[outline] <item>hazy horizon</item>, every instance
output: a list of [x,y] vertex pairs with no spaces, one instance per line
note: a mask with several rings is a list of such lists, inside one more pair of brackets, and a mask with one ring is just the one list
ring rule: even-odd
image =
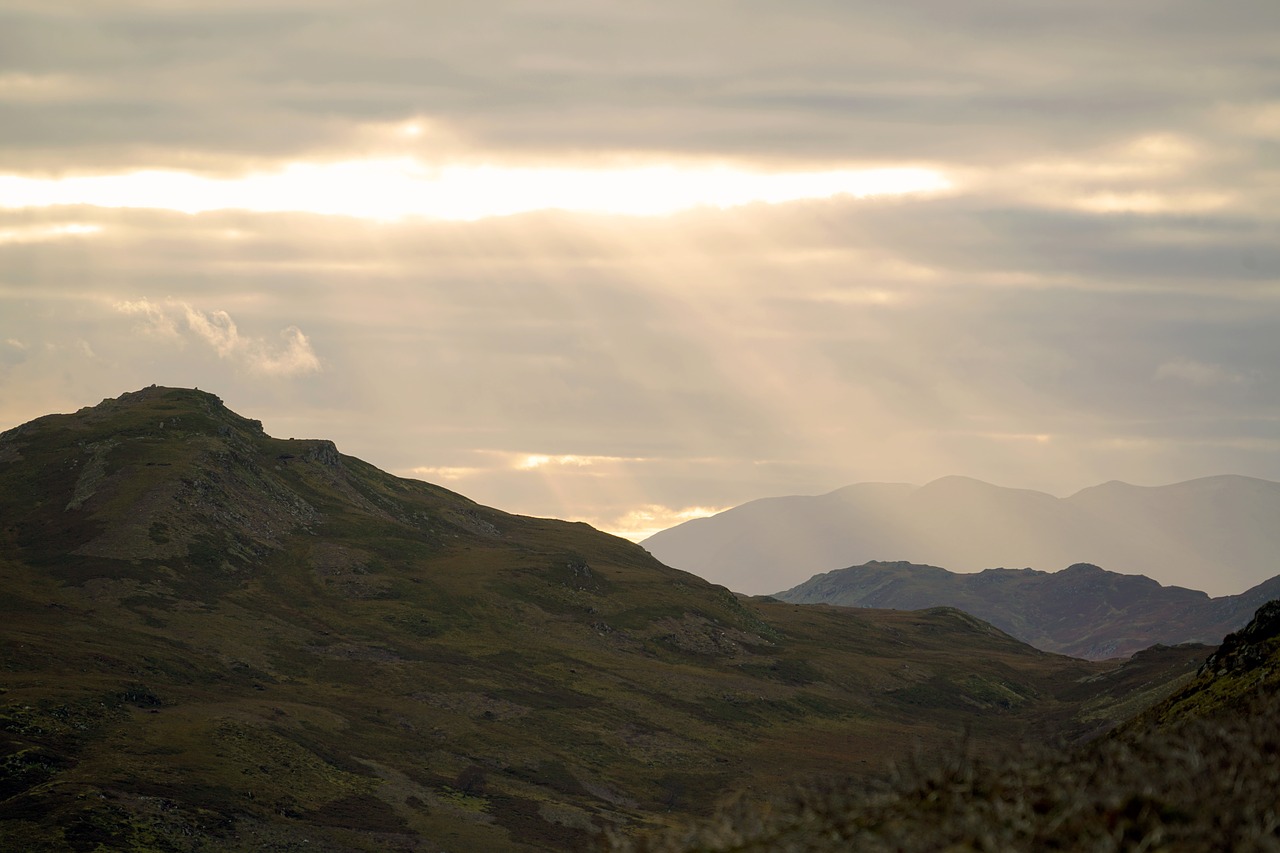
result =
[[1062,497],[959,477],[942,478],[920,487],[897,484],[860,484],[817,496],[785,496],[750,502],[725,513],[672,528],[643,541],[643,546],[661,561],[742,593],[771,595],[796,586],[815,575],[875,561],[930,565],[963,575],[989,570],[1029,568],[1052,574],[1076,564],[1091,564],[1120,575],[1143,576],[1167,586],[1178,586],[1218,596],[1239,594],[1276,578],[1280,533],[1273,521],[1280,516],[1280,482],[1228,474],[1149,488],[1111,480]]
[[0,388],[0,429],[154,384],[208,389],[275,435],[333,439],[344,452],[511,512],[580,520],[633,538],[761,497],[824,492],[864,481],[927,483],[950,474],[1062,496],[1110,480],[1156,486],[1227,473],[1280,481],[1280,184],[1275,154],[1280,141],[1280,9],[1267,0],[1213,7],[1185,0],[1115,4],[966,3],[750,5],[490,2],[442,9],[389,0],[357,5],[297,0],[73,3],[0,0]]

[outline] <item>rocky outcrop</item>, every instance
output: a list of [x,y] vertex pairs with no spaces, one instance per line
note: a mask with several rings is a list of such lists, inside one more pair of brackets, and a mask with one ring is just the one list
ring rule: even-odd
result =
[[1240,674],[1261,668],[1275,666],[1274,655],[1280,644],[1280,600],[1274,600],[1262,606],[1251,621],[1242,630],[1227,635],[1218,650],[1209,657],[1200,669],[1200,674],[1209,673],[1219,676],[1230,674]]

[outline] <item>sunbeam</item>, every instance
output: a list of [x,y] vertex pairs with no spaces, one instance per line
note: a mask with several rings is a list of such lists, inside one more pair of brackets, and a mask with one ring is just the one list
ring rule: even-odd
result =
[[663,215],[700,207],[726,208],[757,203],[773,204],[845,195],[860,197],[942,191],[952,183],[938,170],[910,167],[798,172],[763,172],[723,166],[679,166],[657,165],[623,169],[532,168],[489,165],[428,165],[410,158],[325,163],[294,163],[277,172],[252,174],[237,178],[215,178],[177,171],[148,170],[122,174],[46,178],[0,175],[0,207],[23,208],[69,205],[170,210],[192,214],[218,210],[244,210],[260,212],[303,212],[384,220],[414,217],[448,220],[472,220],[552,209],[637,216]]

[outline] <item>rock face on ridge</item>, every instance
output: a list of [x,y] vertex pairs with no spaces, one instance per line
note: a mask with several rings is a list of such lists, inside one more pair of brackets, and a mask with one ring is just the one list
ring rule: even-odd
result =
[[1280,600],[1274,600],[1263,605],[1244,628],[1226,636],[1218,650],[1209,657],[1201,668],[1200,674],[1210,673],[1215,676],[1238,675],[1264,668],[1263,677],[1271,676],[1276,670],[1275,656],[1280,647]]
[[[1193,678],[1174,691],[1113,731],[1110,736],[1122,738],[1150,726],[1168,727],[1199,720],[1221,720],[1265,714],[1275,721],[1280,707],[1280,600],[1272,600],[1262,605],[1242,629],[1225,637],[1220,647],[1206,658]],[[1272,743],[1254,743],[1247,746],[1252,753],[1266,755],[1271,767],[1276,767],[1273,757],[1280,744],[1273,735]],[[1270,815],[1273,833],[1280,829],[1280,821],[1274,808]]]

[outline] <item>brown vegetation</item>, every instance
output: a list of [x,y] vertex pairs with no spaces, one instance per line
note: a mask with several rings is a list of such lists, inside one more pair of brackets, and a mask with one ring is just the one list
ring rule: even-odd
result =
[[744,600],[704,580],[662,565],[638,547],[579,524],[511,516],[429,484],[394,478],[319,441],[277,440],[201,392],[152,388],[71,415],[51,416],[0,435],[0,795],[0,849],[11,850],[494,850],[581,849],[608,828],[658,828],[710,813],[721,794],[736,789],[779,790],[797,776],[822,772],[868,778],[913,749],[934,750],[968,728],[975,757],[1012,741],[1093,734],[1130,715],[1133,696],[1161,698],[1190,678],[1204,653],[1166,648],[1127,662],[1095,663],[1041,653],[956,610],[875,611]]
[[787,853],[831,851],[1038,850],[1107,851],[1154,850],[1201,851],[1280,851],[1280,669],[1276,652],[1280,637],[1280,601],[1263,606],[1247,628],[1232,636],[1209,658],[1196,681],[1109,736],[1076,748],[1026,750],[993,759],[976,758],[962,748],[943,758],[900,765],[890,777],[874,783],[845,779],[792,787],[765,799],[740,798],[723,806],[712,818],[687,828],[638,839],[615,839],[615,850],[630,853],[674,853],[678,851],[765,851]]

